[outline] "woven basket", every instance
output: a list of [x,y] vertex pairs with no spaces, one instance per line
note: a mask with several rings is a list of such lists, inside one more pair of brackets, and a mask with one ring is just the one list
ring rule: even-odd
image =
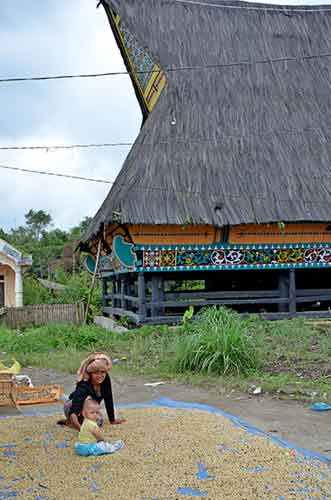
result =
[[59,385],[42,385],[44,386],[30,387],[20,386],[22,387],[16,387],[16,394],[17,404],[22,405],[27,405],[36,404],[57,402],[61,397],[63,386]]
[[2,373],[0,376],[0,407],[7,406],[12,406],[17,408],[16,397],[16,388],[13,380],[13,376],[10,374]]

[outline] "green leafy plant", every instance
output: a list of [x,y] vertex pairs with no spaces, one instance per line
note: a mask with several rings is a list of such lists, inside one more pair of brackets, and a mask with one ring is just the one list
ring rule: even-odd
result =
[[50,291],[41,285],[34,277],[28,275],[24,277],[23,287],[24,285],[24,305],[47,304],[52,303],[54,299]]
[[176,350],[175,365],[179,371],[205,372],[212,374],[247,374],[251,369],[256,369],[259,363],[258,349],[250,330],[252,324],[251,320],[243,320],[236,312],[223,308],[212,307],[202,311],[195,322],[185,323],[183,333],[178,342]]
[[280,232],[280,233],[284,234],[285,233],[286,225],[284,222],[280,221],[277,224],[278,228]]
[[188,310],[186,310],[184,314],[182,319],[182,323],[184,324],[191,320],[194,314],[194,307],[192,306],[190,306]]

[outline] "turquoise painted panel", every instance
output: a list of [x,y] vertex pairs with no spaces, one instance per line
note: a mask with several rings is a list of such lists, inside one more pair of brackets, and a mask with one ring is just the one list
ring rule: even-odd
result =
[[113,252],[115,256],[122,266],[126,268],[130,268],[134,267],[136,263],[137,257],[133,249],[134,245],[130,243],[126,242],[123,236],[118,235],[113,238]]

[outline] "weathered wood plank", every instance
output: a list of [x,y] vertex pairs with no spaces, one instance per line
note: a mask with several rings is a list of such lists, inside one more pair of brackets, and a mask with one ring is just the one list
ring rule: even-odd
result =
[[[278,277],[278,288],[279,296],[282,298],[286,298],[288,302],[289,294],[289,277],[288,270],[284,270],[279,272]],[[288,303],[283,303],[279,303],[278,306],[278,311],[280,312],[284,312],[288,311]]]
[[198,299],[203,298],[218,298],[216,299],[225,298],[257,298],[276,297],[280,297],[279,291],[276,288],[275,290],[255,291],[226,291],[208,292],[202,291],[196,292],[191,292],[187,291],[183,292],[177,292],[165,293],[165,298],[171,300],[186,299],[190,300],[196,298]]
[[182,319],[182,315],[175,315],[173,316],[161,316],[149,317],[145,319],[144,323],[147,324],[157,324],[155,325],[162,324],[177,324],[181,323]]
[[143,323],[146,317],[146,298],[145,281],[145,277],[144,273],[140,273],[138,276],[138,296],[139,300],[138,304],[139,314],[140,319]]
[[113,277],[111,280],[111,286],[110,295],[106,297],[108,298],[109,296],[111,303],[112,307],[115,307],[115,280]]
[[319,302],[331,301],[331,294],[327,294],[329,295],[320,296],[322,295],[315,295],[300,297],[296,297],[296,302],[299,303]]
[[102,307],[106,307],[107,303],[108,289],[108,280],[106,279],[102,279]]
[[7,308],[2,320],[9,328],[22,328],[30,325],[37,326],[46,325],[52,323],[58,323],[81,324],[84,316],[84,303],[78,303],[76,304],[46,304],[30,306],[26,306],[17,308]]
[[331,289],[298,289],[297,287],[296,293],[297,297],[306,296],[326,296],[330,295],[331,297]]
[[139,302],[139,298],[134,296],[127,295],[123,296],[125,297],[126,301],[134,303],[138,303]]
[[296,284],[295,271],[294,269],[290,269],[289,274],[289,309],[290,317],[291,317],[295,316],[296,312]]
[[105,307],[103,310],[104,313],[109,315],[112,316],[112,315],[119,316],[126,316],[132,319],[136,324],[140,323],[140,316],[132,311],[121,309],[122,308]]
[[267,298],[265,299],[227,299],[214,300],[206,301],[208,300],[186,301],[167,301],[155,303],[151,302],[146,303],[146,308],[149,309],[156,306],[164,307],[179,308],[188,307],[192,305],[195,306],[227,305],[248,305],[255,304],[253,305],[274,304],[281,304],[279,303],[288,304],[288,298]]
[[154,274],[151,279],[152,285],[152,296],[151,317],[155,317],[160,315],[160,276]]
[[121,290],[120,297],[120,302],[122,310],[127,308],[126,298],[125,300],[126,286],[126,278],[122,277],[120,283]]

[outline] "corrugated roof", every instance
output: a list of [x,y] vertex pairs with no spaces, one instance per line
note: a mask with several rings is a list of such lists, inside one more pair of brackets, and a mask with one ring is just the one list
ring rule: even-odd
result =
[[331,53],[331,7],[277,7],[270,11],[271,5],[224,2],[218,0],[187,3],[174,0],[103,0],[118,13],[132,32],[163,68],[175,67],[223,65],[219,67],[198,70],[166,71],[168,83],[152,113],[148,117],[109,194],[90,225],[84,240],[97,233],[102,223],[109,223],[114,219],[113,212],[120,212],[121,223],[166,224],[182,224],[188,219],[198,223],[218,225],[281,221],[331,221],[331,56],[305,58]]

